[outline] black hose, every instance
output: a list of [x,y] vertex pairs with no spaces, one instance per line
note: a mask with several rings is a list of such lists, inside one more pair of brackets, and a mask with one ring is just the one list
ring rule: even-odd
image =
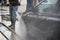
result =
[[9,40],[4,34],[0,31],[1,34],[8,40]]
[[20,37],[20,36],[15,33],[15,31],[11,29],[11,28],[6,26],[5,24],[1,23],[0,24],[1,24],[5,27],[10,31],[13,33],[22,40],[24,40],[24,39]]

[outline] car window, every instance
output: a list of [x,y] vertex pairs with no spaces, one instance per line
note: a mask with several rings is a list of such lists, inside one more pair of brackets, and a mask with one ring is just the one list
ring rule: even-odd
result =
[[39,5],[37,8],[38,12],[43,13],[48,13],[49,12],[50,13],[56,9],[56,6],[57,0],[47,0],[47,2],[44,2],[40,4]]

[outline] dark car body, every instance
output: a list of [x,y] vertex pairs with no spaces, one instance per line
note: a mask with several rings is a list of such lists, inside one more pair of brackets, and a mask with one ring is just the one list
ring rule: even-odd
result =
[[[57,6],[56,5],[56,4],[42,4],[37,7],[38,12],[37,10],[36,13],[32,12],[27,12],[28,15],[24,16],[22,16],[23,19],[26,25],[28,35],[27,33],[27,36],[28,37],[27,40],[60,40],[59,36],[60,38],[60,10],[59,12],[60,8],[59,10]],[[39,12],[39,10],[40,10],[40,11]],[[42,12],[41,13],[41,11],[42,11]],[[39,15],[36,15],[37,14]]]

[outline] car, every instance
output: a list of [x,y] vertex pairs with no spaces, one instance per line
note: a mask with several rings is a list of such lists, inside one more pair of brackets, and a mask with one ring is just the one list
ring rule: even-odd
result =
[[[26,28],[27,28],[29,36],[28,34],[28,38],[30,38],[27,40],[60,40],[59,38],[60,36],[60,10],[59,8],[59,13],[58,10],[57,12],[58,8],[55,4],[56,0],[55,0],[52,2],[52,0],[49,0],[50,3],[50,1],[53,3],[49,4],[45,3],[39,5],[37,8],[38,11],[35,11],[34,13],[28,12],[26,13],[29,15],[23,16],[22,15],[22,20],[23,18],[25,25],[26,23]],[[38,15],[34,15],[37,14],[38,14]],[[60,8],[60,6],[58,7]],[[35,13],[35,12],[36,12],[37,13]],[[32,14],[33,14],[33,15],[32,16]],[[39,14],[40,14],[41,15],[39,15]]]

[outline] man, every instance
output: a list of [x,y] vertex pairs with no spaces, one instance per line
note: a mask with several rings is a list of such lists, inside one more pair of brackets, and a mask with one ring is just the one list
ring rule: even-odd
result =
[[30,9],[32,6],[32,0],[27,0],[27,5],[26,10],[30,10]]
[[[38,4],[38,2],[42,1],[42,0],[27,0],[27,6],[26,6],[26,11],[23,13],[23,15],[27,15],[27,12],[34,12],[35,14],[38,14],[36,12],[38,11],[37,8],[34,8],[34,6],[36,6]],[[44,0],[43,0],[44,1]],[[45,0],[46,1],[46,0]]]
[[[9,0],[9,7],[11,20],[11,25],[8,27],[11,27],[15,32],[15,25],[16,19],[16,15],[18,8],[18,7],[20,4],[18,0]],[[13,33],[12,32],[11,39],[12,40],[17,40],[15,38],[15,34]]]
[[26,10],[23,14],[24,16],[27,12],[31,11],[32,7],[33,7],[32,2],[34,1],[30,0],[27,0]]
[[11,20],[11,24],[12,25],[8,26],[14,29],[15,29],[15,25],[16,19],[16,15],[18,8],[18,7],[20,4],[18,0],[9,0],[9,7]]

